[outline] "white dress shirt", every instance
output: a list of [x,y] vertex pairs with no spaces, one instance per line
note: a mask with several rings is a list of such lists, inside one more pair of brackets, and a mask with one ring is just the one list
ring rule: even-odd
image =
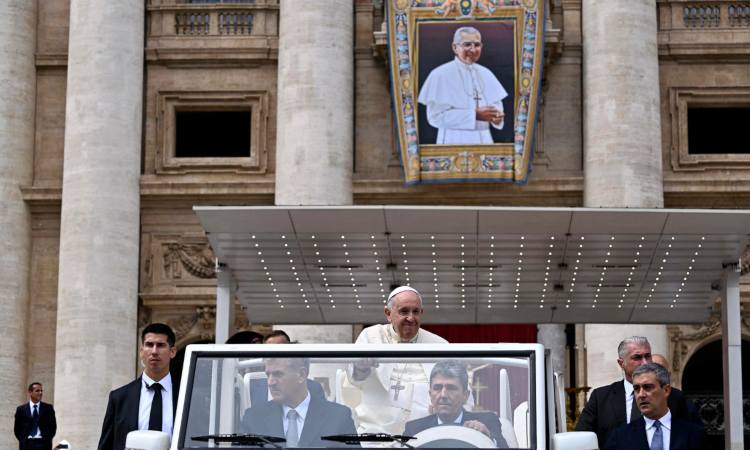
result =
[[[39,416],[41,419],[41,402],[37,403],[36,404],[31,401],[29,401],[29,406],[31,415],[33,418],[34,406],[35,405],[36,405]],[[29,435],[28,438],[38,439],[42,438],[40,428],[38,427],[35,435]]]
[[284,435],[288,434],[287,433],[289,420],[287,415],[289,410],[293,409],[297,412],[297,430],[300,436],[302,432],[305,420],[309,407],[311,397],[309,391],[304,400],[298,405],[294,408],[292,408],[286,405],[282,405],[283,412],[282,416]]
[[172,400],[173,390],[171,374],[167,374],[163,379],[157,381],[153,380],[143,372],[139,405],[138,424],[138,430],[148,430],[151,408],[155,392],[147,387],[156,382],[160,383],[162,387],[162,431],[168,434],[171,439],[173,428],[173,409]]
[[634,389],[632,383],[624,379],[624,383],[626,406],[626,423],[631,423],[631,416],[632,406],[634,399]]
[[[665,415],[658,419],[661,425],[663,449],[670,449],[671,416],[671,411],[668,410]],[[646,424],[646,430],[648,443],[650,448],[656,430],[654,426],[655,419],[651,419],[645,416],[644,417]]]
[[[459,415],[453,422],[454,423],[460,425],[462,422],[463,414],[463,410],[462,410]],[[445,423],[445,422],[442,421],[439,416],[436,416],[438,424],[441,425]]]

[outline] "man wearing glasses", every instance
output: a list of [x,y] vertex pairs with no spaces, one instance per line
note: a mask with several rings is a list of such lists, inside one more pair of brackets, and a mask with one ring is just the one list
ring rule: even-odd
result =
[[477,63],[482,53],[482,43],[480,31],[472,27],[460,27],[455,32],[452,47],[455,56],[454,60],[437,67],[429,74],[420,91],[418,101],[426,107],[428,124],[438,129],[437,144],[492,144],[493,140],[490,130],[490,126],[500,130],[504,125],[504,110],[502,101],[509,95],[491,71]]

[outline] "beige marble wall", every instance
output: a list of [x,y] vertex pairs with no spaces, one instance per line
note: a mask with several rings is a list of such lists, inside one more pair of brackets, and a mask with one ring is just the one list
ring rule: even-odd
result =
[[60,188],[62,184],[63,170],[63,154],[65,126],[66,71],[64,67],[43,67],[38,72],[37,81],[36,116],[34,162],[34,187],[39,188],[49,187]]
[[37,25],[38,29],[37,40],[37,47],[38,57],[48,58],[53,57],[62,57],[67,60],[69,25],[70,0],[43,0],[38,2],[38,6]]
[[399,157],[396,152],[396,142],[392,122],[393,118],[392,113],[388,68],[382,56],[373,50],[373,33],[382,30],[382,17],[376,16],[377,11],[371,1],[358,1],[355,6],[354,91],[355,98],[354,119],[354,177],[358,180],[401,177],[401,167]]
[[27,370],[29,378],[43,383],[45,399],[49,402],[55,402],[55,369],[58,267],[59,245],[59,211],[55,207],[42,210],[38,208],[33,211],[32,239],[29,287],[30,294],[29,307],[29,326],[27,330],[28,361]]

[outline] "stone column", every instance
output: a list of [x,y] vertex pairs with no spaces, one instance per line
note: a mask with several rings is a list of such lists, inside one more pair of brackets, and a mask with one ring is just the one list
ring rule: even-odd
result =
[[[318,0],[307,2],[301,8],[298,0],[280,0],[280,11],[275,204],[280,205],[351,205],[354,144],[354,4],[351,0]],[[351,342],[351,325],[294,326],[293,339],[305,342],[317,342],[322,335],[347,339],[339,342]],[[280,329],[293,328],[281,324]],[[252,309],[248,313],[252,321]]]
[[537,342],[543,344],[546,349],[550,350],[551,361],[553,370],[562,374],[565,379],[566,386],[570,386],[570,381],[565,371],[567,365],[566,356],[566,342],[565,325],[561,324],[541,324],[537,326],[538,331],[537,336]]
[[[662,208],[663,204],[662,156],[657,34],[657,12],[655,0],[617,0],[605,2],[597,0],[584,0],[582,9],[583,35],[584,147],[584,206],[592,207]],[[664,353],[668,347],[666,327],[661,325],[602,325],[590,324],[585,327],[588,380],[580,381],[594,388],[623,377],[617,363],[617,346],[624,337],[639,335],[649,338],[654,352]]]
[[17,444],[12,431],[14,408],[23,401],[27,383],[26,367],[27,363],[26,340],[28,309],[28,287],[31,237],[29,211],[22,197],[21,186],[31,185],[33,173],[34,133],[36,82],[35,55],[36,40],[37,0],[4,0],[0,5],[0,82],[4,93],[0,98],[0,303],[0,328],[3,336],[0,350],[0,448],[14,448]]
[[275,203],[279,205],[348,205],[352,203],[353,125],[353,2],[349,0],[317,0],[304,3],[303,8],[297,0],[282,0],[280,8],[280,27],[279,50]]
[[55,374],[56,391],[55,406],[59,412],[57,434],[75,443],[76,448],[96,449],[109,391],[132,380],[135,376],[138,288],[139,222],[139,191],[144,50],[144,0],[99,1],[95,0],[71,0],[70,19],[63,188],[61,218]]
[[662,158],[657,35],[656,0],[583,0],[582,16],[583,28],[584,156],[584,205],[590,207],[614,207],[663,208]]

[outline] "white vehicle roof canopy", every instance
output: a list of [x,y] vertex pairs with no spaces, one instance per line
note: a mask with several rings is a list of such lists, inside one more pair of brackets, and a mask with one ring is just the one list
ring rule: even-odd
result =
[[419,290],[430,313],[424,319],[431,323],[699,323],[705,321],[721,294],[722,278],[728,267],[735,268],[748,242],[750,213],[738,210],[704,210],[375,206],[317,207],[228,207],[196,206],[197,213],[217,257],[234,282],[229,282],[255,322],[316,323],[369,323],[382,321],[384,300],[393,285],[408,284]]

